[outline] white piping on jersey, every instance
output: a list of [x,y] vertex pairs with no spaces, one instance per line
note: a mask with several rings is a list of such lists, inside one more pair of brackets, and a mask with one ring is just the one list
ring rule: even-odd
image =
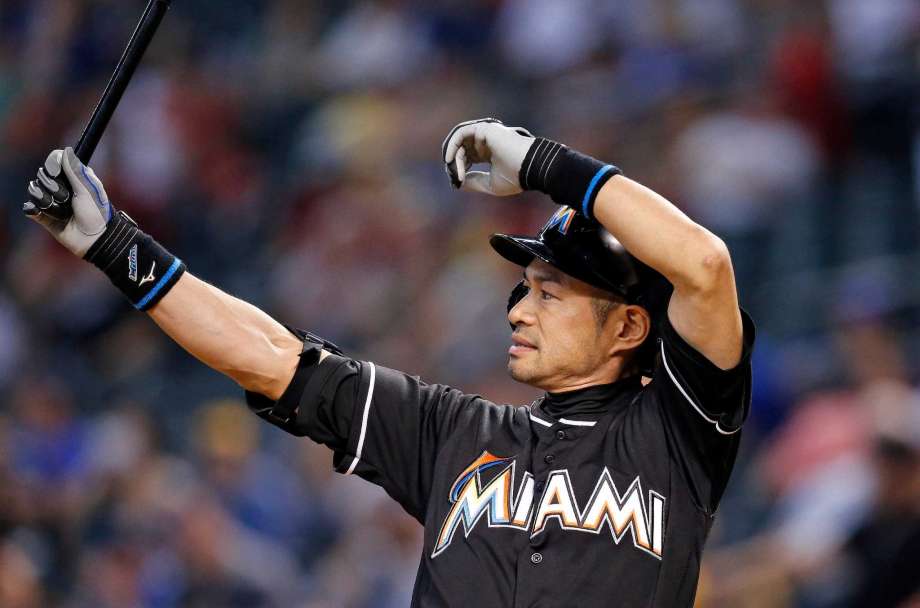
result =
[[559,418],[558,422],[569,425],[591,427],[595,425],[597,421],[580,421],[572,420],[564,418]]
[[662,362],[667,373],[673,383],[684,397],[701,417],[708,422],[714,425],[716,430],[721,434],[726,435],[731,435],[737,432],[742,427],[729,431],[727,431],[720,427],[719,421],[710,417],[695,403],[677,380],[669,367],[665,353],[664,344],[662,341],[661,348]]
[[553,423],[543,420],[535,416],[531,413],[530,415],[530,419],[535,422],[544,426],[549,427],[553,426]]
[[361,428],[355,455],[351,464],[345,474],[349,475],[353,472],[361,457],[366,434],[367,425],[369,414],[369,410],[373,395],[375,386],[375,379],[376,373],[375,366],[372,362],[368,362],[370,366],[370,377],[369,386],[363,413]]

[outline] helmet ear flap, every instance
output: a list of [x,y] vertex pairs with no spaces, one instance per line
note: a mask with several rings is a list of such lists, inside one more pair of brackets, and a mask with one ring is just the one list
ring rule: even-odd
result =
[[[509,296],[507,306],[507,311],[508,313],[529,293],[529,288],[525,285],[523,280],[520,280],[512,290]],[[511,324],[513,330],[515,325]]]

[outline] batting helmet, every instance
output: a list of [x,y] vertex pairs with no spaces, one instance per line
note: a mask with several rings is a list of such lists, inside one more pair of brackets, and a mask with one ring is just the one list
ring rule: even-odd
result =
[[[652,375],[656,359],[657,325],[665,313],[672,289],[671,285],[662,275],[633,256],[606,230],[596,222],[589,220],[570,207],[564,206],[558,209],[541,230],[537,238],[515,235],[495,234],[490,237],[490,244],[498,254],[517,265],[526,267],[535,257],[569,275],[594,286],[622,297],[629,303],[640,305],[648,311],[652,321],[651,333],[636,353],[636,361],[643,375]],[[512,292],[508,305],[508,311],[527,293],[520,282]]]

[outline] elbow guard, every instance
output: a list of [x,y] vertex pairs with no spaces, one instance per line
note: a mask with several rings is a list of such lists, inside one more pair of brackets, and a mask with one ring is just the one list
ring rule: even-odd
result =
[[274,401],[263,395],[247,391],[246,396],[247,405],[260,418],[296,436],[304,435],[298,431],[295,425],[300,398],[320,359],[323,350],[339,355],[345,354],[337,345],[314,334],[284,325],[289,331],[303,341],[303,346],[298,364],[290,383],[278,401]]

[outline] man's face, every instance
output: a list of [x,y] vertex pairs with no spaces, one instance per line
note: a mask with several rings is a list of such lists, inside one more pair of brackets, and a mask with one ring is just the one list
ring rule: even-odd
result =
[[[543,261],[536,259],[524,271],[525,284],[529,289],[528,294],[509,311],[508,318],[514,329],[509,355],[508,370],[515,380],[549,391],[571,390],[594,384],[612,382],[619,374],[622,363],[612,360],[627,320],[626,309],[636,309],[632,306],[612,304],[609,294],[561,272]],[[598,315],[599,305],[608,304],[609,315]]]

